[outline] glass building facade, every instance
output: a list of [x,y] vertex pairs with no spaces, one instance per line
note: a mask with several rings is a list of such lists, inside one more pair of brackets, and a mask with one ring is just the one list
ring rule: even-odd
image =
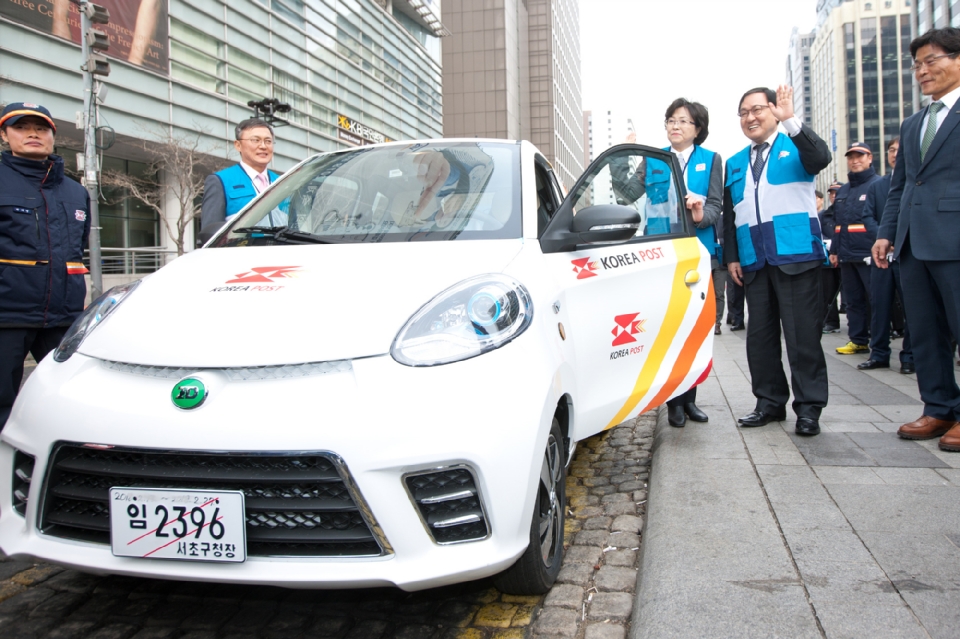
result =
[[878,2],[854,1],[824,3],[811,52],[813,108],[813,128],[832,145],[835,160],[818,176],[818,187],[825,192],[831,181],[847,182],[847,169],[844,152],[852,142],[865,142],[873,151],[874,168],[881,175],[889,170],[884,152],[886,144],[898,135],[902,121],[913,113],[913,78],[910,68],[912,61],[909,53],[911,9],[909,0],[882,0]]
[[[157,5],[156,49],[162,52],[162,64],[133,64],[113,46],[107,53],[112,71],[102,82],[110,90],[99,110],[99,124],[115,130],[117,143],[102,153],[101,169],[141,174],[151,155],[143,148],[167,133],[196,135],[214,167],[238,161],[233,146],[235,124],[254,115],[247,102],[273,98],[289,104],[292,110],[282,116],[290,125],[277,128],[273,169],[281,173],[312,154],[385,139],[395,140],[443,137],[440,37],[446,33],[440,21],[438,0],[162,0]],[[77,112],[83,110],[80,45],[52,34],[57,30],[21,10],[0,8],[0,103],[27,101],[48,106],[58,123],[57,150],[67,159],[68,169],[76,169],[75,153],[82,150],[82,132],[74,126]],[[101,206],[102,247],[171,246],[164,223],[144,205],[104,190]],[[119,21],[127,6],[139,6],[138,0],[111,0],[117,8],[110,21]]]

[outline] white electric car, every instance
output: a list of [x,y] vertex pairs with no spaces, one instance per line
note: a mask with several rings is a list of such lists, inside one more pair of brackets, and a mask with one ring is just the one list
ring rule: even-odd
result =
[[604,153],[564,197],[549,163],[530,143],[472,139],[374,145],[314,156],[300,163],[233,219],[206,245],[137,282],[115,288],[93,302],[28,380],[0,437],[0,546],[9,557],[41,559],[84,571],[183,580],[324,588],[394,586],[412,591],[491,575],[507,593],[542,593],[553,584],[563,553],[565,469],[577,441],[636,416],[699,383],[710,371],[715,310],[708,253],[694,235],[671,154],[638,145],[620,145]]

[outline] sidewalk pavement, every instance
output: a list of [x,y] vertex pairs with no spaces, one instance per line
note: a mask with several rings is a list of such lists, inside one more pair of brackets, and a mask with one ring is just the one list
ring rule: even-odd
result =
[[915,375],[898,374],[899,339],[893,342],[892,369],[856,370],[867,355],[838,355],[834,348],[847,342],[846,332],[822,337],[830,378],[830,398],[820,420],[822,434],[808,439],[795,436],[792,410],[785,422],[740,430],[735,419],[754,409],[743,332],[730,333],[724,325],[724,334],[715,339],[713,373],[699,388],[697,404],[711,416],[708,423],[687,422],[685,428],[671,428],[661,408],[655,438],[648,507],[631,638],[758,637],[813,638],[954,638],[960,635],[960,454],[939,451],[936,439],[918,442],[899,439],[897,427],[923,414]]

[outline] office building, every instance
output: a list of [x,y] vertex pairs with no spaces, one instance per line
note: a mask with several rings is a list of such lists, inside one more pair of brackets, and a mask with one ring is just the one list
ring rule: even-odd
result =
[[955,27],[960,28],[960,0],[916,0],[917,35],[922,34],[932,28]]
[[884,150],[886,142],[899,135],[899,127],[904,118],[913,113],[913,76],[910,70],[911,13],[910,0],[849,1],[823,0],[818,8],[816,35],[810,49],[812,120],[813,129],[829,143],[834,153],[834,161],[818,177],[818,186],[823,192],[833,180],[846,181],[847,169],[844,152],[852,141],[866,142],[873,149],[874,167],[881,174],[888,170]]
[[[169,132],[196,135],[214,167],[238,159],[232,145],[235,124],[254,114],[247,101],[276,98],[292,108],[283,116],[290,124],[276,129],[274,170],[282,172],[313,153],[389,139],[433,138],[442,136],[442,84],[439,38],[445,34],[436,0],[164,0],[154,3],[154,13],[140,11],[141,0],[96,0],[110,11],[110,24],[100,26],[111,37],[109,76],[102,80],[108,91],[99,112],[99,125],[115,131],[116,143],[104,151],[101,168],[143,175],[150,157],[143,147]],[[82,151],[82,132],[75,127],[75,115],[82,110],[80,31],[76,4],[62,3],[63,15],[40,10],[51,3],[1,3],[0,12],[0,102],[32,101],[50,108],[58,124],[58,150],[75,171],[77,151]],[[103,248],[154,247],[154,257],[173,243],[159,216],[141,203],[114,192],[100,204]],[[105,264],[105,273],[130,270],[129,260]],[[176,218],[179,211],[165,210],[164,217]]]
[[546,155],[563,185],[569,189],[583,170],[584,147],[579,44],[579,5],[577,0],[500,0],[483,4],[469,0],[442,0],[443,23],[451,34],[443,42],[444,132],[445,137],[485,137],[530,140]]
[[815,32],[801,34],[795,26],[790,37],[786,67],[786,84],[792,87],[794,91],[794,106],[796,115],[805,124],[812,127],[812,107],[810,61],[810,48],[815,36]]

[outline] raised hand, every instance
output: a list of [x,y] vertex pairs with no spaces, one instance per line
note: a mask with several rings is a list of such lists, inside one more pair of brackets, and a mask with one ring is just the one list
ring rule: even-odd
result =
[[795,114],[793,104],[793,88],[787,85],[780,85],[777,90],[777,105],[770,103],[769,105],[771,112],[779,122],[792,118]]

